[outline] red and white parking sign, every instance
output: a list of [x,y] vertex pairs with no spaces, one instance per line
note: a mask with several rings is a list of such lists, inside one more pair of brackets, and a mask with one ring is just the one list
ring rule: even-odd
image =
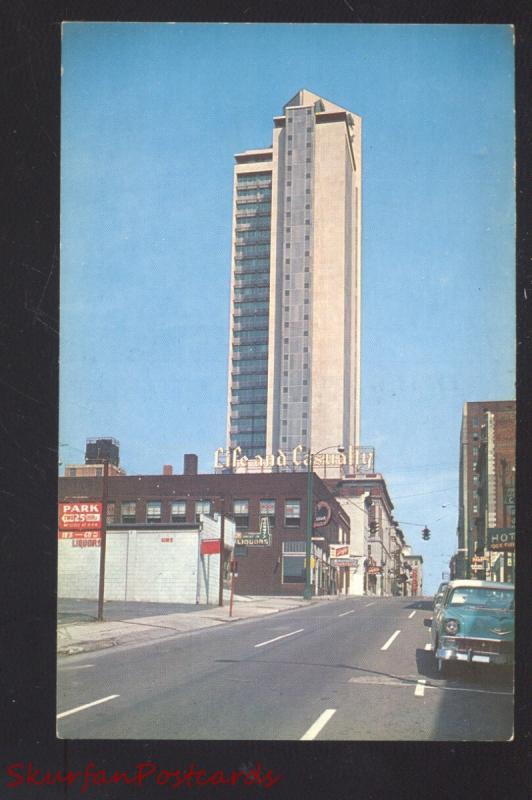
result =
[[68,502],[59,503],[59,529],[72,531],[77,530],[97,530],[102,528],[102,502],[84,502],[80,503]]

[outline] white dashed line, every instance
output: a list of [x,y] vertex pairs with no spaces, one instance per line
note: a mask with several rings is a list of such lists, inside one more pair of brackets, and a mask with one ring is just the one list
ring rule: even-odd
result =
[[413,618],[413,617],[416,613],[415,609],[414,611],[412,611],[408,618],[410,619]]
[[261,643],[254,645],[255,648],[261,647],[284,638],[289,637],[298,633],[304,631],[304,629],[298,629],[298,630],[279,636]]
[[415,693],[414,691],[415,696],[424,696],[425,690],[426,681],[427,680],[422,679],[418,680],[415,689]]
[[374,602],[371,602],[367,604],[365,604],[365,607],[368,607],[374,604],[375,604],[376,601],[372,601]]
[[381,649],[383,651],[387,650],[396,638],[400,633],[402,631],[398,630],[387,640],[387,641]]
[[68,666],[59,667],[60,671],[64,671],[82,669],[94,667],[94,664],[84,664],[86,665]]
[[311,740],[315,739],[318,734],[336,712],[336,709],[326,709],[307,731],[301,738],[300,740]]
[[342,617],[349,614],[355,613],[356,608],[352,610],[348,611],[342,613],[337,616]]
[[119,694],[114,694],[81,706],[65,711],[61,713],[57,714],[57,719],[59,719],[86,709],[119,697]]

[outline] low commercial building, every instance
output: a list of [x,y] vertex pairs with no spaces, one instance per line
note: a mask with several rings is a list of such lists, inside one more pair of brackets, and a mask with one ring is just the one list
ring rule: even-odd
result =
[[[224,560],[236,559],[239,564],[235,590],[240,594],[263,595],[302,595],[305,586],[306,568],[305,551],[307,531],[307,473],[221,474],[197,474],[197,456],[189,454],[185,456],[184,475],[176,475],[168,465],[161,475],[114,475],[98,477],[63,477],[59,479],[59,501],[87,503],[106,500],[106,529],[110,538],[122,534],[121,550],[127,553],[127,546],[147,546],[146,542],[157,543],[153,558],[165,560],[172,549],[163,545],[175,545],[177,553],[192,550],[188,541],[197,540],[199,520],[218,515],[227,528],[231,520],[235,530],[234,550],[225,546]],[[314,519],[311,546],[311,578],[313,594],[349,593],[350,571],[334,561],[335,547],[350,545],[349,517],[321,479],[314,474],[312,497]],[[59,572],[63,570],[64,546],[60,554]],[[190,554],[187,569],[192,570]],[[166,537],[174,542],[162,542]]]
[[393,506],[384,477],[379,473],[368,472],[363,475],[347,477],[341,480],[325,479],[325,483],[334,495],[349,518],[351,531],[349,552],[345,560],[349,573],[349,593],[356,595],[368,594],[382,596],[404,594],[403,586],[407,579],[403,566],[401,555],[405,542],[404,536],[393,516]]
[[[132,601],[178,603],[217,603],[219,594],[221,517],[211,518],[201,514],[198,523],[180,525],[132,524],[121,527],[109,526],[106,535],[104,598],[108,601]],[[99,586],[101,530],[70,531],[60,530],[58,548],[58,596],[62,598],[97,599]],[[225,519],[225,546],[230,555],[234,544],[234,523]]]

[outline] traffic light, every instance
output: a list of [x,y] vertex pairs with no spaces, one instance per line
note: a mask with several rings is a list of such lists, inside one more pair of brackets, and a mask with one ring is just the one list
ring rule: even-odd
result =
[[373,520],[369,522],[369,531],[371,536],[376,536],[376,535],[378,531],[378,525],[377,521]]
[[430,539],[430,530],[425,526],[422,531],[422,539],[426,541]]

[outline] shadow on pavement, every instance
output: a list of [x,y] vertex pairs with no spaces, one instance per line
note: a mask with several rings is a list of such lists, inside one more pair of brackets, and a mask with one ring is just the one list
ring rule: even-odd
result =
[[[208,610],[219,606],[200,604],[168,603],[158,603],[105,601],[104,606],[104,621],[118,621],[136,618],[148,617],[176,613],[191,613]],[[66,624],[76,622],[88,622],[97,620],[97,602],[90,600],[59,599],[57,606],[57,618],[58,624]]]
[[433,611],[433,602],[432,598],[428,599],[424,599],[414,600],[408,605],[404,607],[407,609],[420,610]]
[[[456,688],[459,684],[463,688],[475,688],[490,691],[511,691],[513,687],[513,672],[511,668],[477,663],[470,663],[453,662],[447,665],[451,667],[449,674],[445,676],[445,682]],[[431,651],[416,649],[416,664],[419,675],[440,682],[444,680],[442,676],[438,671],[436,659]]]

